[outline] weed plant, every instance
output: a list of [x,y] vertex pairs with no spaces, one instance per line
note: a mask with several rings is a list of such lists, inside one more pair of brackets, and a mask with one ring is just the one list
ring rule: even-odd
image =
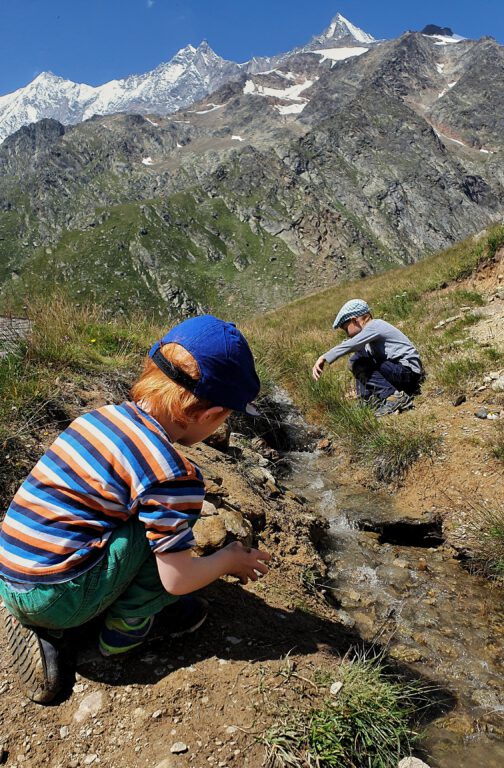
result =
[[[325,696],[321,704],[294,715],[287,715],[284,720],[273,725],[264,735],[263,740],[267,749],[267,768],[395,768],[402,757],[411,754],[412,747],[418,738],[412,723],[422,706],[425,695],[419,684],[399,682],[388,675],[381,660],[362,657],[352,662],[343,661],[338,679],[342,685],[336,696]],[[321,680],[329,687],[332,681]]]

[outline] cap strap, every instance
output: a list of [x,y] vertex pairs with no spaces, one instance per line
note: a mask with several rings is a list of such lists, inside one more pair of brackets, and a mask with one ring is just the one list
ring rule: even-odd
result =
[[159,348],[151,354],[151,359],[164,374],[187,390],[193,392],[200,381],[192,378],[181,369],[176,366],[170,361],[166,359]]

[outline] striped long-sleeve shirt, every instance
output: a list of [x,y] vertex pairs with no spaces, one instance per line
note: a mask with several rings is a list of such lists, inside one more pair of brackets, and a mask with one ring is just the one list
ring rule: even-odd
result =
[[204,495],[204,484],[200,469],[176,451],[162,426],[135,403],[126,402],[97,409],[76,419],[57,439],[35,466],[16,494],[5,516],[0,534],[0,576],[12,582],[55,583],[70,580],[92,567],[103,555],[108,540],[114,530],[135,515],[144,523],[147,539],[153,552],[179,551],[194,546],[192,526],[200,514]]

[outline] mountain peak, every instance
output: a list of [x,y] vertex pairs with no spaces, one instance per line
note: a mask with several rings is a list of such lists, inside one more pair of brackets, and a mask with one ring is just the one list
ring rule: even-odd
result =
[[454,33],[451,28],[447,27],[441,27],[437,25],[433,24],[428,24],[421,30],[421,34],[430,35],[439,35],[452,37]]
[[328,28],[322,33],[321,37],[332,40],[338,40],[349,36],[361,43],[370,43],[375,42],[375,38],[353,24],[340,13],[338,12],[332,20]]

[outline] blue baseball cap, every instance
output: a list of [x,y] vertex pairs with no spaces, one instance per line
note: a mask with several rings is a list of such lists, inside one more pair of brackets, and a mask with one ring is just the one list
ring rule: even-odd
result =
[[[253,415],[260,415],[252,402],[258,395],[260,388],[260,382],[256,372],[252,353],[246,339],[233,323],[223,321],[211,315],[201,315],[184,321],[173,328],[160,340],[155,343],[149,351],[149,355],[155,364],[170,378],[197,396],[209,400],[212,404]],[[200,376],[198,380],[193,379],[182,370],[166,359],[161,352],[161,347],[168,343],[177,343],[194,357],[200,369]]]
[[339,311],[333,323],[333,328],[336,329],[340,328],[352,318],[362,316],[371,312],[367,302],[361,299],[353,299],[346,302]]

